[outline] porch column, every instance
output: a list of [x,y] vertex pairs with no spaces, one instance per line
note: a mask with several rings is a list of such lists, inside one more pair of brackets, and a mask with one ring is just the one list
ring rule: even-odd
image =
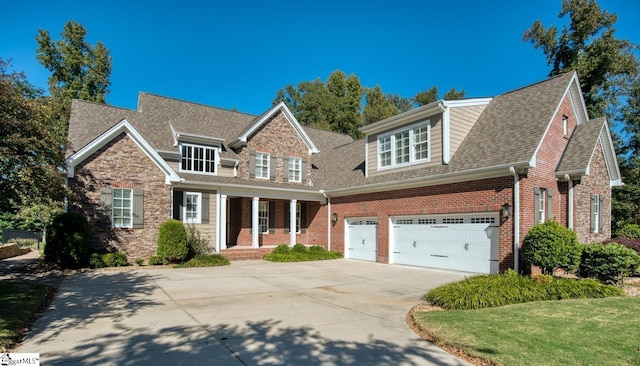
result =
[[227,213],[227,194],[219,194],[218,198],[220,203],[219,206],[219,210],[218,214],[219,220],[219,224],[218,228],[220,248],[223,249],[227,249],[227,220],[228,222]]
[[297,231],[296,218],[297,200],[293,198],[290,202],[290,246],[293,247],[296,243],[296,237]]
[[573,180],[569,178],[568,183],[568,228],[572,230],[573,230],[573,220],[574,222],[573,213],[574,203]]
[[253,197],[252,206],[252,248],[259,248],[259,197]]

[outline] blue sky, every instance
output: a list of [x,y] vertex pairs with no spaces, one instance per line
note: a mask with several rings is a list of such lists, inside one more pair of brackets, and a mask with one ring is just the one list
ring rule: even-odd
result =
[[[79,21],[88,30],[87,40],[93,44],[100,39],[110,51],[112,58],[111,84],[107,102],[115,106],[136,109],[138,91],[142,91],[259,115],[269,107],[278,90],[288,85],[319,78],[324,81],[336,69],[358,76],[365,87],[380,85],[385,92],[411,97],[420,91],[436,85],[442,93],[453,87],[466,90],[468,97],[494,96],[546,78],[549,68],[541,51],[522,41],[523,32],[538,18],[545,26],[566,24],[567,20],[558,18],[561,0],[515,1],[511,0],[481,1],[333,1],[312,2],[283,0],[278,2],[237,0],[231,1],[61,1],[10,1],[2,5],[3,20],[0,24],[0,57],[11,60],[15,70],[25,72],[30,82],[46,89],[49,73],[35,58],[36,43],[35,36],[40,28],[48,30],[54,39],[58,39],[64,23],[69,20]],[[632,0],[600,0],[601,7],[618,15],[617,36],[640,44],[640,2]]]

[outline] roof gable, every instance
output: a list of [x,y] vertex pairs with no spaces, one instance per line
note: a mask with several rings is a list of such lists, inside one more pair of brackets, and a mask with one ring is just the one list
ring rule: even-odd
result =
[[75,176],[75,167],[81,163],[104,146],[122,133],[126,133],[140,148],[165,174],[167,183],[174,182],[179,182],[180,178],[177,174],[166,162],[148,143],[132,125],[125,119],[119,122],[67,158],[65,162],[67,169],[67,177],[72,178]]
[[309,154],[314,154],[320,152],[300,124],[283,102],[281,102],[253,120],[249,125],[247,129],[242,132],[237,138],[230,142],[229,146],[235,148],[246,145],[249,139],[258,131],[274,116],[279,112],[282,112],[288,121],[292,126],[298,135],[303,141],[309,150]]

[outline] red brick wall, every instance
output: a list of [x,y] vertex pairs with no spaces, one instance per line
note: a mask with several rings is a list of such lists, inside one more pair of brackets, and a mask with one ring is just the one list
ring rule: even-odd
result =
[[[92,247],[97,250],[113,249],[126,252],[130,261],[136,258],[146,258],[156,254],[158,233],[160,225],[171,217],[171,193],[170,186],[165,184],[165,175],[140,149],[128,136],[123,133],[107,144],[76,168],[74,179],[69,179],[69,186],[72,192],[70,199],[70,210],[80,211],[87,216],[92,232]],[[100,194],[101,187],[117,186],[144,190],[144,227],[140,229],[112,229],[110,217],[101,207]]]
[[[378,219],[378,262],[389,263],[389,216],[432,214],[487,212],[499,212],[504,202],[513,205],[513,179],[510,175],[506,177],[451,184],[358,195],[346,197],[335,197],[331,199],[331,210],[338,213],[340,219],[331,227],[332,249],[339,250],[344,253],[345,245],[345,225],[344,219],[355,217],[374,217]],[[513,220],[511,216],[500,224],[500,236],[499,265],[501,271],[513,266]]]
[[[579,184],[574,185],[574,230],[578,236],[579,240],[584,243],[593,242],[601,242],[611,237],[611,190],[608,172],[601,145],[602,144],[598,143],[591,161],[589,168],[589,175],[583,177]],[[603,231],[599,233],[591,233],[590,228],[591,218],[590,214],[591,208],[591,193],[600,195],[604,200],[601,209],[603,212]]]

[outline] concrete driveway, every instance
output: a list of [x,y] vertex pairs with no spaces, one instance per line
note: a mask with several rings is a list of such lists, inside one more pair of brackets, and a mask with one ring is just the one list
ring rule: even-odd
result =
[[50,308],[36,323],[17,352],[39,352],[43,364],[180,365],[212,364],[227,365],[468,365],[463,361],[454,357],[418,337],[405,323],[405,316],[426,291],[441,284],[462,279],[463,273],[345,260],[299,263],[274,263],[263,261],[240,261],[224,267],[181,269],[148,269],[77,274],[63,281]]

